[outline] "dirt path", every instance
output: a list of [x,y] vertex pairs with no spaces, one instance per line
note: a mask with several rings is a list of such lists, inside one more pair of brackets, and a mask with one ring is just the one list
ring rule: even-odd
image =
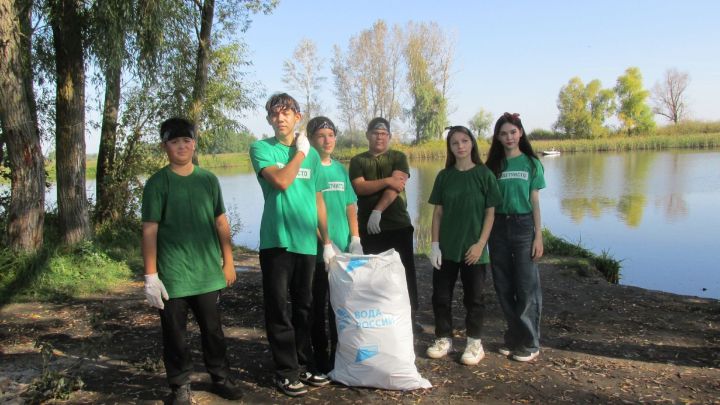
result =
[[[542,353],[538,360],[525,364],[514,362],[497,353],[504,322],[488,279],[484,344],[487,356],[476,368],[459,364],[459,354],[439,360],[428,360],[423,353],[432,340],[431,269],[426,259],[418,257],[419,286],[421,293],[421,320],[427,331],[416,338],[417,368],[435,386],[428,390],[401,392],[331,386],[314,390],[301,399],[291,400],[299,404],[328,404],[397,402],[402,403],[642,403],[720,403],[720,302],[609,284],[590,271],[562,264],[563,260],[548,258],[541,266],[544,295]],[[81,378],[84,388],[71,394],[69,403],[162,403],[169,392],[164,381],[158,315],[145,304],[140,281],[120,288],[115,294],[57,304],[13,304],[0,309],[0,403],[22,403],[28,398],[18,397],[42,372],[43,360],[36,342],[47,342],[54,354],[48,370]],[[289,400],[272,387],[272,362],[264,333],[259,269],[256,255],[238,256],[239,282],[221,297],[231,364],[246,388],[245,403],[285,403]],[[208,392],[209,380],[202,367],[198,330],[191,328],[196,366],[193,387],[197,403],[226,403]],[[458,305],[454,310],[456,328],[463,325],[464,310]],[[461,329],[456,335],[455,344],[462,349],[465,337]],[[459,293],[455,304],[462,301]]]

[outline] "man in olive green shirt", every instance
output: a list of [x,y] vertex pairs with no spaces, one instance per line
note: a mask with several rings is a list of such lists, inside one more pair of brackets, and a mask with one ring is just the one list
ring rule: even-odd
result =
[[[415,322],[418,303],[416,276],[413,248],[413,228],[407,209],[407,200],[404,189],[410,174],[407,158],[403,152],[389,149],[392,135],[389,122],[381,117],[375,117],[368,125],[366,134],[369,144],[368,151],[353,157],[350,162],[349,173],[352,184],[358,197],[358,220],[363,251],[367,254],[375,254],[394,248],[399,254],[405,270],[407,285],[413,317]],[[413,327],[415,333],[422,332],[422,326],[414,322]]]

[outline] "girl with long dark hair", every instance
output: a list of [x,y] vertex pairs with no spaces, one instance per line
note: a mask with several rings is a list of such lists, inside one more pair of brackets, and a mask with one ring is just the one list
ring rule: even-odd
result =
[[536,261],[542,257],[543,251],[539,190],[545,187],[543,167],[533,150],[518,114],[511,114],[506,112],[496,121],[492,142],[486,162],[487,167],[495,174],[503,199],[502,204],[496,208],[494,225],[490,236],[489,245],[494,286],[507,323],[507,328],[504,335],[504,343],[499,352],[517,361],[531,361],[539,355],[540,324],[542,301],[538,268]]

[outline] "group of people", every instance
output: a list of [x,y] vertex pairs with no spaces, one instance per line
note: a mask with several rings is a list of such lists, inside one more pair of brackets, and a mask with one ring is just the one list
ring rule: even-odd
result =
[[[333,369],[337,335],[328,298],[328,267],[337,253],[374,254],[395,248],[405,269],[414,333],[423,331],[417,320],[418,299],[413,248],[413,228],[407,208],[405,187],[411,173],[404,153],[390,149],[392,134],[389,121],[378,116],[367,125],[368,150],[352,158],[348,170],[332,157],[338,131],[330,118],[319,116],[307,121],[306,135],[295,131],[302,118],[298,102],[285,92],[272,95],[264,107],[275,136],[253,142],[249,155],[265,200],[260,229],[260,258],[266,332],[275,367],[275,385],[288,396],[305,395],[308,386],[322,387],[330,383],[326,373]],[[484,307],[482,294],[488,262],[507,325],[502,353],[519,361],[530,361],[539,355],[540,288],[536,261],[543,253],[538,190],[544,187],[543,168],[533,152],[518,115],[506,113],[497,121],[487,162],[483,165],[473,133],[463,126],[448,127],[446,166],[437,176],[429,201],[434,207],[432,224],[433,306],[436,340],[427,350],[428,357],[440,358],[452,351],[452,296],[458,272],[462,281],[466,311],[467,344],[460,360],[467,365],[477,364],[484,355],[481,339]],[[204,361],[215,393],[229,400],[242,398],[242,390],[230,375],[219,308],[220,291],[236,282],[229,228],[220,187],[215,175],[191,163],[197,140],[193,123],[183,118],[170,118],[160,125],[161,143],[170,163],[149,178],[145,186],[142,208],[145,291],[149,304],[159,310],[163,343],[163,358],[174,404],[191,404],[190,377],[193,363],[186,340],[187,310],[191,310],[200,328]]]

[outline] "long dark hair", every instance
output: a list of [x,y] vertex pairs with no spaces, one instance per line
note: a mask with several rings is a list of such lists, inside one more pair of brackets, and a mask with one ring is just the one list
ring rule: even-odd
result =
[[[499,178],[507,163],[503,146],[498,139],[501,128],[504,124],[509,123],[517,127],[521,132],[521,137],[518,144],[520,151],[530,159],[534,158],[540,160],[533,150],[518,114],[505,112],[496,122],[491,145],[488,154],[486,161],[487,167]],[[532,170],[534,171],[536,165],[532,164]]]
[[480,158],[477,144],[476,140],[471,131],[467,128],[463,126],[452,126],[444,128],[448,130],[446,141],[447,154],[445,168],[448,168],[456,164],[456,159],[454,155],[451,150],[450,144],[452,135],[458,132],[465,134],[469,137],[472,143],[472,147],[470,155],[472,162],[478,165],[483,165],[483,164]]

